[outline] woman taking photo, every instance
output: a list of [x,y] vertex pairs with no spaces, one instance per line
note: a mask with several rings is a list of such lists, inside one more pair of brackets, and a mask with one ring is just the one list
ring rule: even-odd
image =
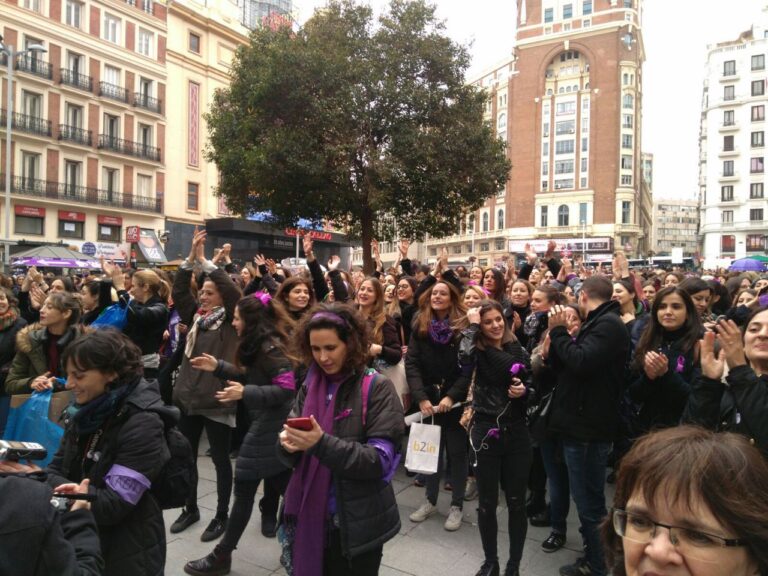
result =
[[691,384],[700,372],[698,343],[703,331],[699,315],[688,293],[679,287],[673,286],[659,290],[652,307],[648,324],[637,345],[634,355],[634,368],[635,374],[629,387],[631,400],[641,406],[636,423],[640,433],[660,427],[677,426],[687,402]]
[[[211,373],[195,369],[190,361],[205,353],[222,360],[233,362],[239,339],[232,324],[235,307],[241,295],[239,288],[233,283],[226,272],[218,268],[205,258],[204,245],[206,234],[204,230],[195,232],[189,256],[180,266],[173,285],[173,300],[183,323],[189,326],[179,372],[173,391],[173,401],[182,411],[179,428],[189,440],[196,460],[199,441],[204,428],[211,447],[211,456],[216,470],[217,502],[216,514],[201,537],[202,542],[217,539],[225,531],[232,488],[232,468],[230,458],[231,429],[235,427],[235,403],[220,403],[217,395],[224,387],[223,382]],[[170,528],[171,533],[181,532],[201,518],[197,504],[197,486],[195,485],[180,516]],[[190,289],[194,263],[199,264],[206,275],[199,291],[199,302]]]
[[532,457],[531,443],[526,424],[526,396],[531,374],[529,356],[506,325],[499,302],[484,300],[480,307],[470,309],[467,316],[470,325],[462,334],[459,357],[466,374],[471,371],[473,386],[472,406],[475,412],[469,427],[471,449],[473,453],[478,494],[478,521],[485,560],[476,576],[499,576],[497,508],[499,485],[504,490],[508,513],[509,557],[504,574],[508,576],[518,576],[527,529],[526,492]]
[[140,349],[115,329],[103,329],[79,337],[64,350],[61,360],[66,367],[67,389],[72,391],[74,400],[65,413],[65,433],[59,448],[47,470],[49,483],[59,492],[77,492],[79,483],[86,478],[90,480],[89,493],[96,497],[90,508],[97,522],[105,566],[104,573],[111,576],[160,575],[164,573],[166,542],[162,511],[150,490],[170,457],[163,430],[163,418],[173,422],[179,417],[177,409],[163,406],[156,383],[143,380]]
[[456,531],[461,525],[464,493],[468,470],[467,457],[467,433],[460,424],[461,410],[450,410],[454,404],[465,400],[469,384],[468,380],[460,378],[461,370],[458,364],[458,343],[461,328],[466,324],[465,310],[458,290],[450,284],[441,281],[434,284],[419,298],[419,311],[416,317],[405,363],[407,379],[413,401],[417,403],[422,414],[441,427],[441,442],[437,472],[426,478],[426,501],[409,517],[412,522],[422,522],[437,512],[437,499],[444,461],[444,454],[447,450],[450,462],[452,491],[450,511],[444,525],[445,530]]
[[768,463],[747,440],[736,434],[718,434],[696,427],[682,426],[656,432],[641,438],[624,458],[619,469],[612,509],[602,528],[608,567],[615,576],[650,574],[675,574],[695,576],[755,576],[768,574],[768,482]]
[[82,310],[79,299],[72,293],[61,291],[48,295],[41,309],[39,323],[24,328],[19,332],[16,343],[17,350],[5,382],[5,389],[8,394],[26,394],[32,391],[41,391],[53,387],[53,378],[64,376],[65,372],[61,359],[64,349],[82,332],[79,323]]
[[285,495],[283,535],[283,564],[291,576],[373,576],[378,574],[384,543],[396,535],[400,527],[399,515],[391,480],[400,458],[397,452],[404,426],[401,406],[392,383],[366,368],[369,347],[366,322],[347,305],[316,305],[295,332],[299,358],[309,368],[299,390],[291,415],[309,421],[306,430],[286,424],[280,435],[280,455],[294,469]]
[[[225,574],[231,567],[231,557],[250,519],[257,489],[262,480],[272,485],[278,495],[283,495],[290,476],[288,468],[278,460],[275,448],[279,433],[293,404],[295,388],[292,366],[286,355],[287,337],[286,330],[292,321],[279,303],[271,302],[271,297],[263,293],[243,298],[238,302],[232,323],[240,339],[237,354],[237,364],[233,365],[207,354],[191,359],[193,368],[213,373],[216,377],[228,380],[228,386],[216,395],[222,403],[243,402],[249,413],[250,427],[244,438],[236,461],[234,491],[235,498],[227,528],[221,541],[210,554],[201,559],[187,563],[184,569],[186,573],[194,575]],[[276,529],[277,500],[273,510],[262,510],[262,534],[273,536]]]

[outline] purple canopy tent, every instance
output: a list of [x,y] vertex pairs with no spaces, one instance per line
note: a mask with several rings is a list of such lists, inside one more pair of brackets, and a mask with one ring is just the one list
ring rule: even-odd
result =
[[11,256],[11,265],[21,267],[35,266],[41,268],[67,268],[90,269],[100,269],[101,267],[99,260],[75,250],[62,246],[39,246]]

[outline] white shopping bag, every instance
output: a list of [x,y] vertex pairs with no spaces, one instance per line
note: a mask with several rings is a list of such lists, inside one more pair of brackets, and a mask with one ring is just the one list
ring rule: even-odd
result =
[[412,423],[409,437],[405,465],[406,469],[411,472],[427,474],[432,474],[437,472],[440,446],[440,436],[441,430],[440,426],[420,423]]

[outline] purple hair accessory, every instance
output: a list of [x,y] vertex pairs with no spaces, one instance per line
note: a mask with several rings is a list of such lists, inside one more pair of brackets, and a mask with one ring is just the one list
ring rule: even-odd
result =
[[489,438],[498,439],[500,436],[500,429],[498,428],[491,428],[490,430],[489,428],[487,435]]
[[253,297],[259,300],[264,306],[268,306],[272,299],[272,296],[267,292],[254,292]]
[[340,414],[335,417],[334,416],[334,421],[338,421],[349,417],[352,413],[352,409],[348,408],[344,410],[340,413]]
[[347,321],[339,315],[333,312],[327,311],[321,311],[316,313],[312,317],[312,321],[319,320],[324,320],[329,321],[337,325],[345,328],[349,327]]
[[676,369],[676,373],[681,373],[684,371],[685,365],[685,358],[681,355],[677,357]]
[[520,374],[525,371],[525,366],[521,363],[514,363],[511,367],[509,371],[514,376],[516,376]]

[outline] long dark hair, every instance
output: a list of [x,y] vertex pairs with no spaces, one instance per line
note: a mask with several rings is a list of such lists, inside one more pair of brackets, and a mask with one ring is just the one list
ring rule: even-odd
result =
[[293,336],[294,351],[292,355],[306,366],[310,366],[314,362],[314,358],[310,344],[310,335],[313,330],[329,329],[334,330],[340,340],[346,344],[347,352],[345,364],[357,372],[367,365],[370,340],[370,328],[368,323],[357,310],[348,304],[332,303],[334,304],[318,304],[310,309],[300,322]]
[[298,285],[304,285],[308,290],[309,296],[308,303],[304,310],[300,311],[302,313],[311,308],[315,301],[315,296],[311,280],[308,280],[300,276],[293,276],[291,277],[287,277],[280,285],[275,295],[275,299],[283,304],[288,310],[288,296],[291,290]]
[[287,334],[294,323],[280,302],[273,300],[266,305],[257,297],[250,295],[239,300],[236,307],[245,328],[241,336],[236,356],[238,365],[247,367],[252,366],[256,363],[265,342],[269,341],[285,352],[287,345]]
[[505,299],[506,287],[506,283],[504,275],[499,269],[492,267],[485,270],[483,274],[483,282],[485,275],[490,271],[494,279],[494,293],[489,294],[489,298],[501,302]]
[[115,372],[119,383],[130,381],[140,376],[143,371],[142,357],[141,350],[127,336],[113,328],[108,327],[95,330],[89,329],[65,347],[62,353],[61,364],[66,367],[70,361],[77,370],[84,371],[95,369],[103,373]]
[[677,294],[683,300],[686,310],[686,319],[682,327],[683,335],[680,339],[680,347],[683,352],[687,352],[693,348],[701,337],[703,330],[700,317],[691,298],[687,292],[678,286],[671,286],[661,289],[655,296],[651,310],[651,316],[639,341],[636,349],[634,362],[637,367],[642,367],[646,352],[658,349],[663,342],[665,330],[661,325],[658,319],[658,311],[663,299],[670,295]]

